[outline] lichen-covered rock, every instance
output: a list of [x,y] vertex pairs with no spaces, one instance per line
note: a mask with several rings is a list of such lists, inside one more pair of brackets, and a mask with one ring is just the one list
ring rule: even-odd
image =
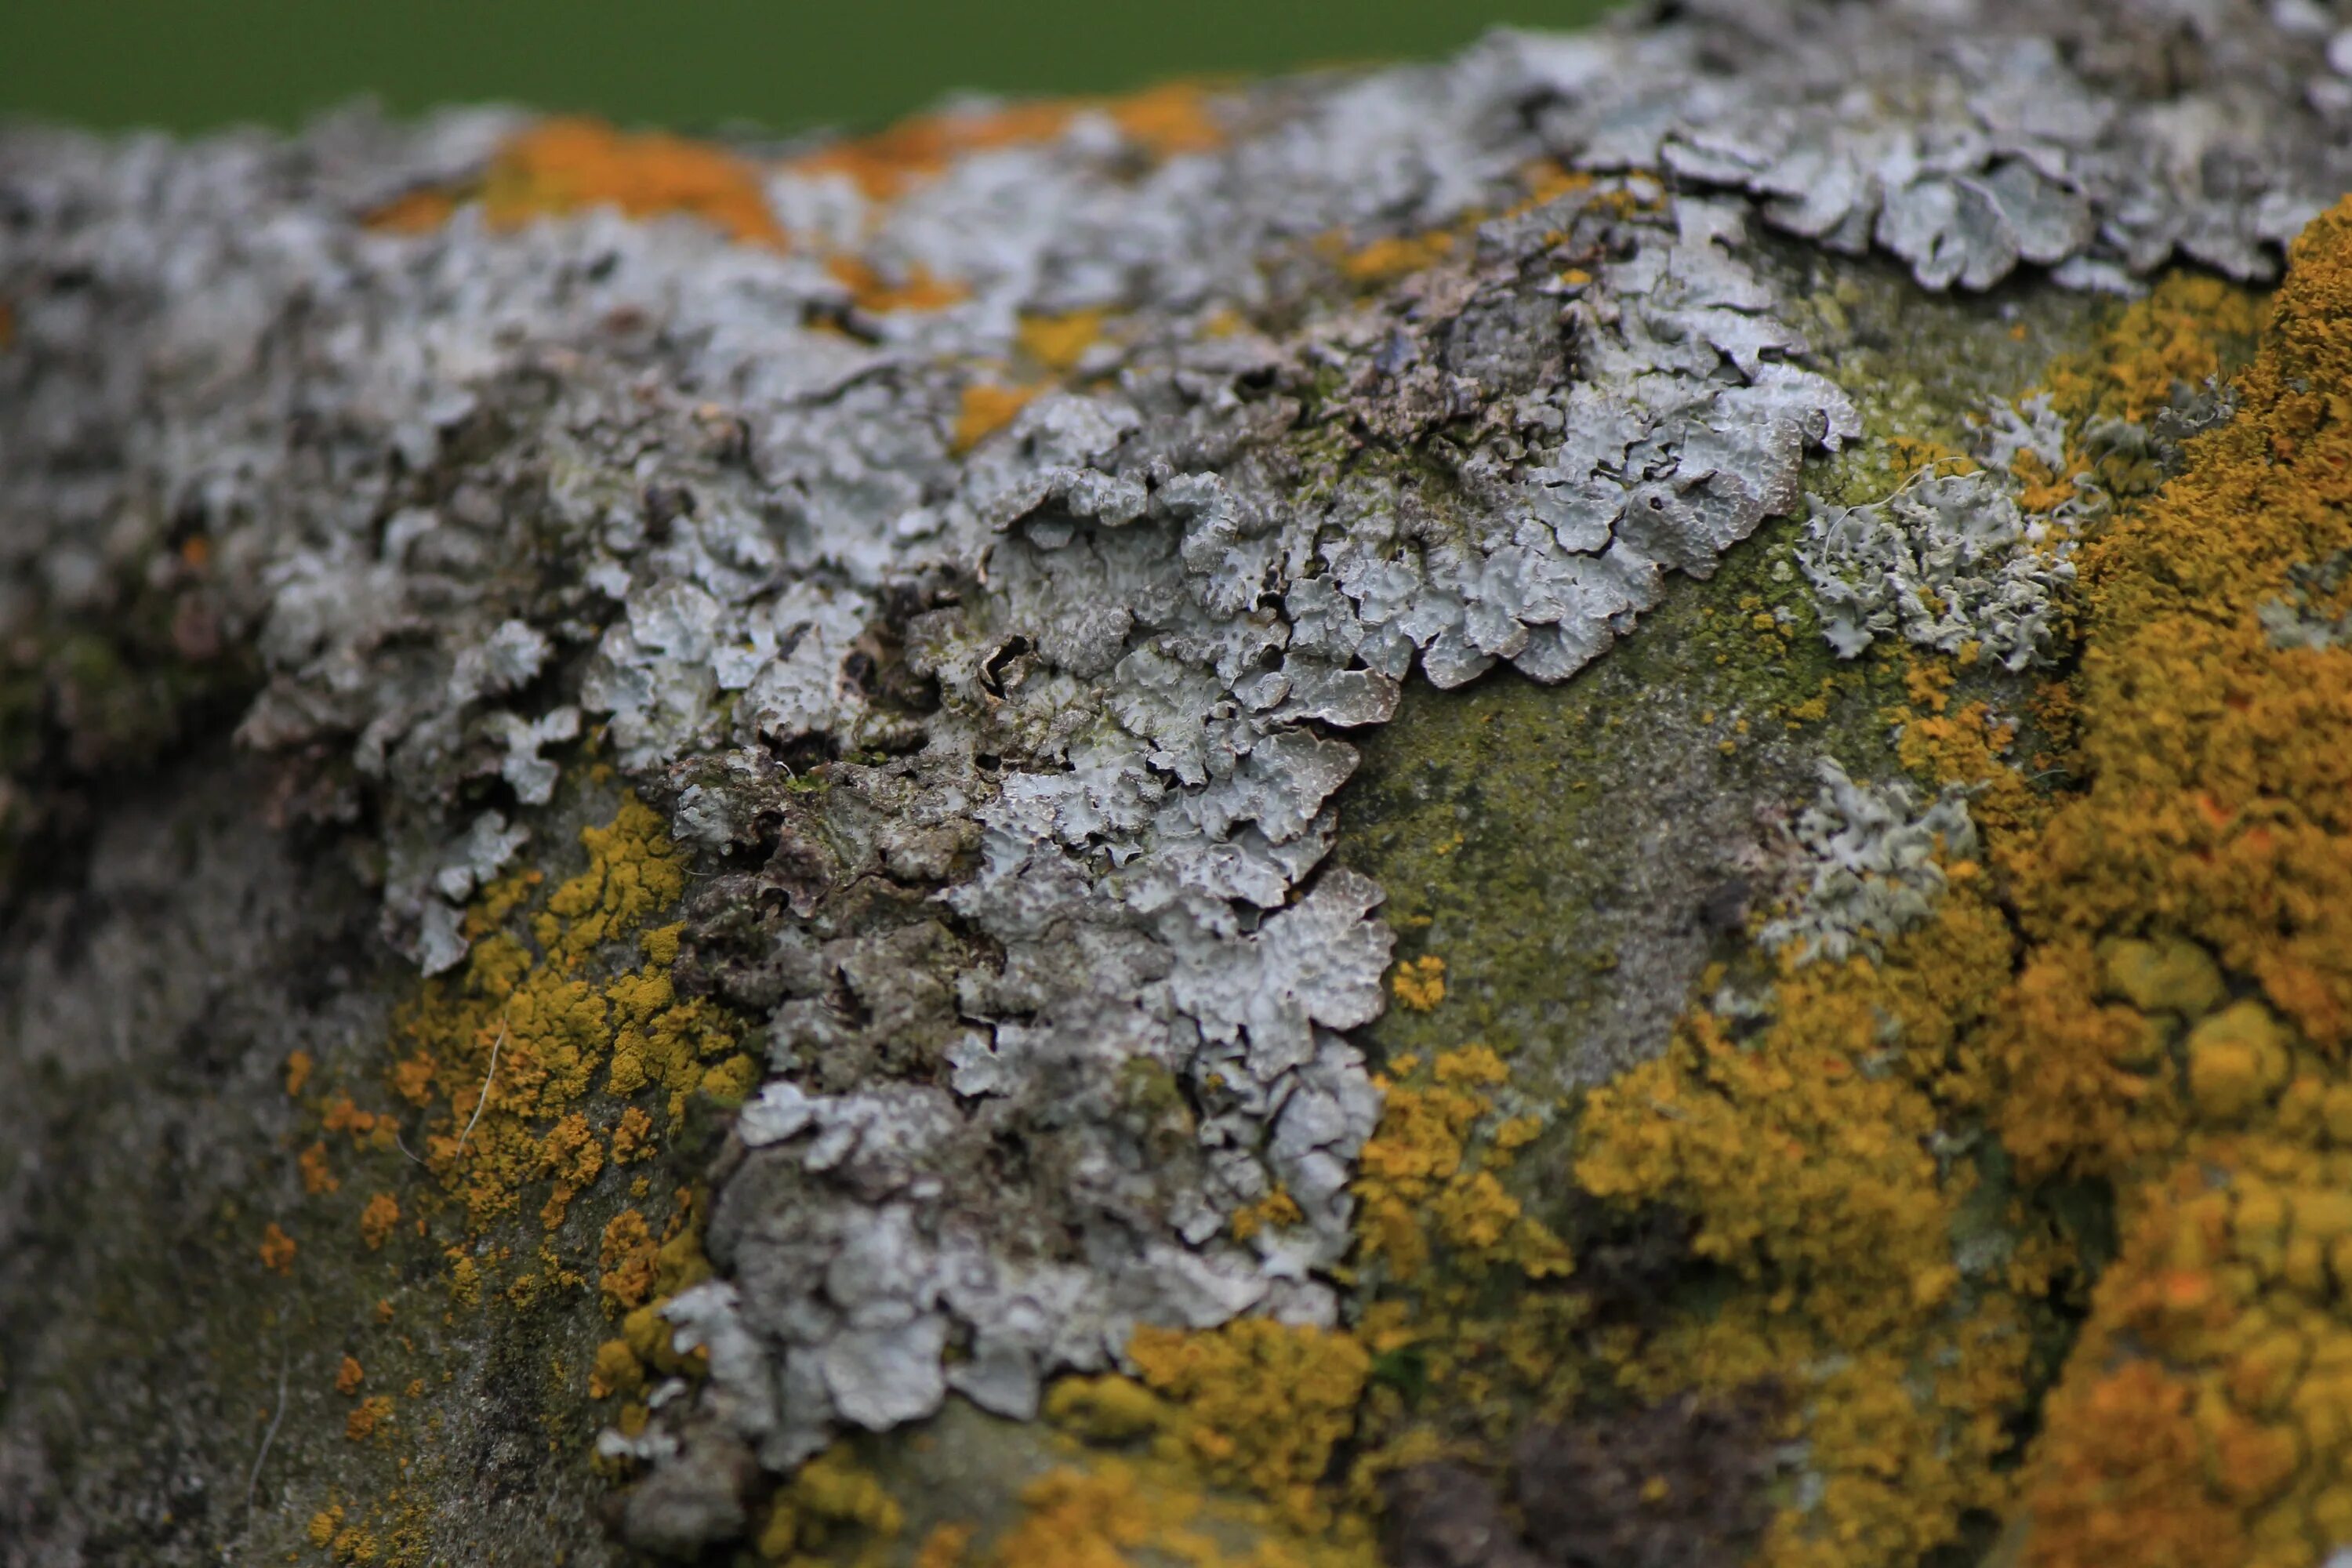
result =
[[[63,826],[122,814],[110,835],[196,820],[121,781],[113,736],[157,713],[191,735],[234,725],[255,816],[310,870],[268,891],[295,931],[345,930],[361,884],[377,934],[333,988],[402,1043],[316,1111],[292,1112],[331,1009],[247,1031],[303,1202],[340,1190],[331,1137],[383,1162],[355,1234],[446,1269],[453,1300],[578,1298],[561,1322],[595,1399],[624,1398],[596,1449],[639,1483],[614,1511],[635,1547],[686,1555],[751,1539],[782,1557],[904,1512],[847,1447],[939,1415],[951,1398],[1020,1423],[1056,1376],[1143,1377],[1120,1427],[1208,1489],[1259,1489],[1278,1528],[1369,1551],[1323,1474],[1270,1477],[1232,1461],[1236,1431],[1294,1350],[1344,1343],[1346,1397],[1370,1411],[1444,1344],[1392,1292],[1450,1289],[1491,1264],[1561,1312],[1628,1310],[1597,1268],[1549,1297],[1575,1249],[1506,1185],[1515,1150],[1560,1170],[1561,1093],[1619,1081],[1575,1178],[1588,1195],[1694,1215],[1700,1256],[1755,1268],[1812,1257],[1781,1204],[1803,1161],[1709,1113],[1674,1143],[1622,1085],[1642,1070],[1648,1102],[1693,1116],[1675,1074],[1719,1059],[1760,1093],[1868,1016],[1871,1055],[1828,1123],[1891,1121],[1845,1152],[1885,1212],[1823,1223],[1909,1270],[1898,1295],[1994,1289],[1990,1248],[1925,1262],[1959,1199],[1942,1078],[1883,1087],[1903,1048],[1971,1029],[2009,937],[1976,857],[2011,845],[2036,797],[2006,757],[2029,710],[2057,745],[2065,705],[2029,684],[2075,650],[2080,545],[2226,416],[2188,348],[2147,372],[2173,423],[2022,372],[1904,371],[1927,428],[1869,353],[1866,297],[1885,322],[1927,320],[1927,290],[2011,289],[1954,329],[2042,364],[2089,339],[2087,290],[2129,292],[2176,258],[2252,281],[2351,176],[2352,91],[2293,7],[1682,6],[1584,36],[1497,35],[1447,63],[1128,100],[960,109],[864,141],[704,146],[499,112],[183,143],[0,132],[0,831],[41,871],[13,892],[0,1085],[44,1085],[27,1149],[83,1127],[92,1006],[189,1016],[180,985],[107,948],[70,965],[76,898],[97,898],[114,839],[86,849]],[[1340,843],[1367,736],[1412,731],[1414,703],[1487,679],[1557,686],[1664,615],[1677,638],[1719,616],[1717,677],[1684,649],[1674,689],[1635,680],[1592,704],[1606,718],[1574,765],[1547,766],[1550,822],[1640,843],[1576,853],[1587,866],[1661,862],[1516,932],[1541,995],[1492,1005],[1465,955],[1448,974],[1422,889],[1385,888]],[[1530,1426],[1515,1464],[1589,1499],[1594,1540],[1521,1497],[1526,1550],[1672,1562],[1762,1532],[1744,1489],[1692,1532],[1654,1528],[1603,1428]],[[60,1562],[87,1548],[48,1467],[72,1442],[0,1392],[0,1521]],[[1024,1530],[1176,1530],[1167,1479],[1025,1481]],[[1390,1539],[1452,1562],[1499,1507],[1474,1470],[1419,1468]],[[1774,1464],[1841,1523],[1877,1518],[1835,1433],[1768,1463],[1742,1415],[1735,1491]],[[154,917],[227,944],[232,1004],[297,949],[226,935],[215,889],[190,888]],[[367,1531],[318,1490],[310,1543],[346,1560],[451,1550],[432,1522]],[[2314,564],[2262,610],[2273,647],[2331,649],[2339,586]],[[1148,1335],[1257,1338],[1215,1418]],[[8,1354],[69,1385],[40,1312],[63,1304],[31,1279],[0,1294]],[[2210,1038],[2189,1074],[2241,1121],[2280,1088]],[[1564,1319],[1504,1335],[1529,1397],[1565,1398]],[[252,1531],[274,1438],[246,1478],[247,1518],[159,1535],[169,1556],[294,1538]],[[1493,1043],[1402,1049],[1386,996],[1445,1022],[1486,1008]],[[1624,952],[1578,952],[1600,1011],[1588,1038],[1561,1028],[1570,928],[1619,932]],[[1750,756],[1682,819],[1619,788]],[[350,1444],[389,1443],[408,1393],[348,1380]],[[1627,1433],[1706,1425],[1656,1358]],[[1951,1465],[1990,1467],[2000,1423],[1973,1407],[1937,1428]],[[278,1215],[258,1261],[291,1276],[302,1227],[224,1173],[205,1187]],[[1803,1339],[1829,1359],[1881,1321],[1850,1302]],[[1748,1056],[1704,1016],[1674,1036],[1707,966]],[[686,1179],[661,1235],[649,1173],[665,1148]],[[1936,1494],[1957,1521],[1992,1484],[1973,1471]],[[1662,1436],[1666,1484],[1717,1484]],[[1749,1161],[1757,1191],[1725,1199],[1706,1175]],[[1716,1393],[1781,1373],[1708,1363]],[[31,1163],[0,1167],[0,1194],[37,1190]]]

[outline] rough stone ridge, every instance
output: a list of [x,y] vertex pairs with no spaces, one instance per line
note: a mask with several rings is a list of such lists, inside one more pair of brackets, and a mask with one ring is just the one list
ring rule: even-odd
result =
[[[616,1451],[686,1464],[695,1421],[785,1468],[845,1426],[880,1430],[937,1411],[949,1391],[1025,1417],[1048,1373],[1114,1364],[1134,1324],[1334,1320],[1354,1160],[1380,1105],[1351,1030],[1377,1016],[1391,942],[1366,879],[1323,865],[1355,752],[1339,733],[1388,720],[1412,671],[1452,688],[1500,665],[1563,681],[1633,628],[1671,572],[1700,576],[1768,519],[1798,510],[1801,464],[1862,429],[1775,297],[1766,233],[1899,258],[1927,288],[1987,289],[2026,266],[2071,287],[2118,289],[2177,257],[2251,279],[2352,171],[2352,95],[2314,38],[2248,5],[2114,5],[2048,36],[2033,7],[1958,5],[1706,6],[1572,38],[1499,34],[1449,64],[1273,84],[1219,100],[1223,145],[1155,160],[1099,112],[1041,141],[974,152],[888,199],[798,163],[769,176],[785,249],[602,210],[500,233],[471,206],[425,235],[369,227],[384,201],[477,170],[515,121],[474,112],[404,127],[344,116],[293,139],[114,140],[25,129],[0,135],[0,289],[16,322],[0,383],[0,641],[110,613],[156,559],[204,540],[205,613],[260,661],[241,741],[286,762],[281,816],[380,822],[383,934],[428,973],[463,958],[465,903],[527,850],[569,745],[592,731],[703,859],[684,973],[765,1020],[768,1077],[734,1129],[709,1238],[725,1277],[670,1302],[677,1332],[711,1351],[709,1382]],[[2032,659],[2057,580],[1997,479],[1925,479],[1894,500],[1821,521],[1815,583],[1851,595],[1837,626]],[[1969,829],[1964,807],[1866,792],[1835,773],[1800,833],[1824,865],[1788,939],[1832,953],[1916,917]],[[1090,310],[1108,323],[1064,379],[991,431],[964,416],[1024,357],[1024,322]],[[824,251],[891,276],[951,276],[961,295],[934,310],[869,309]],[[1302,1219],[1237,1239],[1233,1216],[1280,1192]]]

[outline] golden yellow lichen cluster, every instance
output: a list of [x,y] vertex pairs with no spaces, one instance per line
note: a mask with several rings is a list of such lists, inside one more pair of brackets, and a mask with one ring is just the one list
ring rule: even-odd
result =
[[[516,1209],[525,1190],[545,1183],[540,1221],[550,1231],[561,1226],[570,1201],[607,1167],[646,1149],[646,1113],[624,1102],[650,1090],[672,1125],[683,1118],[688,1098],[698,1089],[731,1102],[750,1089],[757,1064],[738,1051],[730,1021],[710,1002],[677,996],[667,972],[677,952],[680,927],[644,928],[683,890],[682,864],[653,811],[629,798],[608,827],[583,830],[589,867],[554,889],[530,921],[529,941],[507,929],[502,914],[520,905],[538,879],[524,872],[490,889],[468,920],[474,942],[464,966],[450,979],[429,981],[396,1025],[404,1047],[391,1077],[399,1094],[424,1113],[421,1158],[478,1228]],[[595,962],[633,941],[641,964],[599,984]]]
[[811,1458],[771,1500],[769,1514],[756,1539],[759,1557],[794,1568],[831,1568],[881,1562],[904,1528],[904,1510],[877,1478],[863,1467],[841,1446]]
[[[1670,1203],[1695,1217],[1697,1251],[1735,1269],[1741,1289],[1647,1338],[1622,1369],[1638,1388],[1720,1388],[1764,1379],[1801,1389],[1795,1423],[1819,1496],[1775,1524],[1769,1563],[1900,1563],[1954,1536],[1967,1508],[2009,1520],[2008,1553],[2033,1568],[2307,1566],[2352,1534],[2352,648],[2273,647],[2257,612],[2287,589],[2289,569],[2352,548],[2352,204],[2305,234],[2230,424],[2189,444],[2184,471],[2087,537],[2080,678],[2037,710],[2083,788],[2053,801],[2038,797],[2005,756],[2015,732],[1978,704],[1952,708],[1950,667],[1914,664],[1900,755],[1922,774],[1973,784],[1989,865],[1955,879],[1935,922],[1891,944],[1883,962],[1781,974],[1769,1024],[1745,1039],[1702,1014],[1684,1028],[1670,1057],[1594,1094],[1583,1125],[1579,1180],[1603,1196]],[[2262,305],[2210,279],[2173,279],[2123,314],[2098,354],[2053,374],[2053,399],[2077,431],[2100,416],[2144,420],[2261,323]],[[1984,1185],[1996,1158],[2025,1193],[2086,1179],[2112,1187],[2121,1243],[2020,1468],[2002,1426],[2032,1415],[2032,1314],[2079,1259],[2074,1241]],[[2138,469],[2085,458],[2074,474],[2043,476],[2054,497],[2086,482],[2126,502],[2156,486]]]
[[[669,978],[682,928],[654,924],[684,892],[684,862],[653,810],[625,795],[609,824],[583,830],[585,868],[553,886],[539,872],[521,872],[486,889],[467,915],[468,961],[449,976],[425,981],[394,1016],[394,1053],[379,1092],[331,1087],[306,1099],[322,1134],[296,1161],[306,1194],[325,1204],[346,1184],[332,1170],[337,1157],[367,1159],[387,1184],[357,1207],[354,1251],[382,1252],[410,1235],[446,1258],[449,1302],[467,1309],[495,1300],[522,1310],[557,1292],[575,1292],[621,1319],[619,1336],[599,1348],[585,1381],[592,1398],[641,1395],[656,1374],[699,1374],[705,1355],[676,1352],[659,1307],[710,1271],[701,1253],[702,1194],[679,1187],[667,1205],[623,1209],[597,1233],[568,1222],[581,1195],[651,1156],[698,1093],[731,1104],[754,1087],[758,1064],[738,1049],[733,1022],[711,1003],[677,996]],[[411,1429],[388,1392],[360,1398],[360,1362],[346,1356],[337,1387],[358,1401],[346,1415],[345,1436],[357,1443]],[[274,1223],[263,1235],[262,1262],[281,1273],[293,1271],[296,1241]],[[302,1100],[320,1069],[306,1053],[288,1062],[287,1092]],[[324,1546],[348,1561],[361,1561],[352,1526],[338,1525]],[[616,1417],[625,1429],[642,1428],[645,1408],[629,1405]],[[386,1537],[383,1561],[406,1562],[405,1549]],[[399,1315],[388,1298],[373,1316],[383,1326]],[[642,1203],[652,1188],[640,1175],[628,1191]],[[424,1380],[410,1378],[405,1397],[422,1396]]]
[[626,134],[597,121],[566,117],[541,121],[507,142],[476,186],[414,191],[371,215],[371,226],[395,232],[425,232],[445,223],[461,201],[478,200],[490,225],[511,228],[534,219],[607,205],[635,219],[683,213],[710,223],[740,241],[781,246],[784,237],[768,205],[756,165],[719,147],[665,133]]
[[1127,1351],[1147,1387],[1175,1405],[1171,1431],[1212,1482],[1267,1497],[1302,1526],[1318,1529],[1329,1523],[1328,1510],[1317,1489],[1329,1469],[1333,1450],[1353,1429],[1357,1405],[1370,1370],[1370,1357],[1354,1336],[1309,1325],[1291,1326],[1260,1319],[1244,1319],[1197,1334],[1144,1326],[1132,1335]]
[[1444,999],[1446,993],[1444,960],[1439,955],[1429,954],[1400,963],[1391,977],[1391,989],[1400,1005],[1412,1011],[1426,1012],[1433,1010]]
[[2025,1562],[2049,1568],[2118,1563],[2307,1565],[2352,1536],[2352,647],[2273,647],[2258,617],[2295,568],[2352,546],[2352,202],[2316,220],[2299,240],[2232,420],[2190,445],[2186,470],[2091,546],[2079,743],[2087,788],[2062,805],[2014,869],[2029,948],[2013,1025],[2000,1038],[2002,1133],[2046,1169],[2096,1174],[2116,1187],[2121,1245],[2048,1413],[2020,1503]]
[[2009,1442],[2001,1417],[2022,1402],[2032,1344],[2024,1303],[2045,1287],[2047,1261],[2028,1246],[1985,1257],[1964,1273],[1958,1247],[1983,1180],[1979,1163],[1946,1135],[1982,1099],[1987,1070],[1978,1036],[2011,972],[2012,938],[2000,912],[1962,881],[1926,925],[1887,942],[1883,957],[1782,970],[1769,1023],[1746,1038],[1704,1011],[1686,1019],[1666,1056],[1592,1093],[1580,1129],[1578,1182],[1601,1198],[1671,1205],[1694,1221],[1693,1253],[1727,1270],[1737,1285],[1717,1310],[1667,1313],[1652,1334],[1623,1342],[1618,1379],[1646,1398],[1687,1389],[1723,1394],[1767,1382],[1780,1389],[1819,1486],[1810,1507],[1783,1513],[1763,1550],[1765,1563],[1790,1565],[1906,1563],[1948,1540],[1965,1510],[2000,1507],[2007,1485],[1994,1466]]
[[[1381,1120],[1361,1152],[1356,1193],[1360,1205],[1358,1261],[1403,1290],[1421,1286],[1433,1257],[1443,1253],[1448,1259],[1447,1279],[1432,1282],[1434,1290],[1477,1289],[1487,1271],[1505,1267],[1529,1279],[1567,1274],[1569,1252],[1504,1186],[1498,1175],[1530,1127],[1515,1120],[1503,1122],[1482,1160],[1470,1153],[1476,1128],[1495,1119],[1491,1091],[1509,1079],[1508,1068],[1492,1048],[1475,1045],[1438,1055],[1426,1068],[1413,1057],[1397,1059],[1379,1083],[1386,1095]],[[1467,1306],[1467,1301],[1429,1301],[1432,1319]]]

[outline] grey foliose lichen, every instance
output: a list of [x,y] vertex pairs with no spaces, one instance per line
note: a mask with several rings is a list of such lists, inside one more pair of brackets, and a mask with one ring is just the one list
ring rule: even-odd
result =
[[1893,636],[1952,655],[1972,648],[2014,673],[2046,659],[2058,637],[2065,595],[2074,579],[2073,531],[2084,509],[2071,499],[2046,513],[2029,515],[2020,507],[2014,460],[2029,452],[2047,473],[2065,470],[2064,426],[2044,395],[2018,406],[1996,406],[1978,432],[1980,466],[1927,465],[1882,500],[1849,507],[1814,502],[1798,553],[1827,639],[1843,658],[1858,657],[1879,637]]
[[2352,182],[2352,89],[2326,55],[2327,29],[2305,26],[2293,6],[2139,0],[2056,9],[2032,0],[1962,0],[1884,5],[1706,0],[1665,8],[1667,24],[1555,39],[1537,52],[1538,67],[1559,94],[1537,115],[1554,150],[1587,167],[1658,169],[1696,184],[1749,194],[1774,227],[1850,255],[1879,247],[1902,259],[1924,286],[1989,289],[2022,265],[2047,267],[2066,285],[2115,289],[2177,256],[2249,281],[2274,276],[2284,242]]
[[1945,865],[1969,859],[1979,846],[1964,788],[1953,786],[1922,807],[1910,786],[1899,780],[1875,785],[1856,784],[1834,758],[1821,763],[1822,788],[1791,826],[1803,862],[1803,883],[1788,912],[1767,923],[1758,934],[1761,944],[1776,952],[1794,945],[1798,961],[1843,960],[1858,952],[1876,958],[1884,942],[1927,920],[1948,881]]
[[[1380,1104],[1351,1030],[1376,1016],[1390,944],[1371,884],[1326,865],[1355,729],[1386,721],[1410,672],[1454,687],[1499,664],[1561,681],[1632,628],[1672,571],[1700,576],[1767,519],[1797,510],[1803,459],[1858,435],[1857,415],[1787,323],[1755,226],[1902,255],[1928,286],[1984,286],[2023,258],[2075,282],[2109,282],[2179,253],[2258,274],[2341,154],[2328,105],[2246,95],[2310,51],[2258,19],[2220,46],[2210,77],[2151,107],[2011,16],[1961,5],[1757,11],[1728,54],[1719,17],[1559,39],[1502,34],[1448,65],[1273,84],[1223,100],[1223,146],[1156,160],[1092,110],[1042,142],[969,152],[887,200],[804,163],[769,176],[786,252],[602,211],[495,233],[471,206],[429,235],[374,232],[359,217],[390,195],[477,170],[511,119],[447,115],[408,129],[349,116],[298,138],[113,142],[34,130],[0,135],[0,287],[19,323],[0,371],[5,621],[201,534],[224,587],[224,635],[251,639],[268,678],[241,738],[286,763],[279,814],[380,822],[386,936],[429,970],[463,957],[463,902],[520,854],[572,742],[593,732],[700,858],[683,974],[765,1021],[770,1073],[730,1141],[709,1240],[724,1278],[669,1304],[677,1330],[711,1350],[709,1380],[616,1449],[674,1467],[723,1440],[789,1467],[845,1425],[880,1429],[934,1411],[951,1387],[1003,1414],[1033,1413],[1044,1376],[1116,1363],[1134,1323],[1334,1318],[1353,1163]],[[1825,881],[1792,935],[1830,947],[1900,927],[1967,819],[1833,783],[1815,814]],[[1917,500],[1959,543],[1856,542],[2015,623],[2001,657],[2038,646],[2013,539],[1940,489]],[[1023,317],[1082,310],[1109,322],[1066,380],[966,452],[956,429],[968,395],[1022,362]],[[824,262],[832,250],[891,278],[923,269],[966,290],[937,310],[869,311]],[[1399,278],[1335,267],[1318,242],[1401,239],[1448,231]],[[1280,1191],[1303,1217],[1237,1238],[1233,1216]],[[1529,187],[1522,171],[1549,153],[1593,175]],[[2153,11],[2120,6],[2120,37],[2169,37]]]
[[2342,590],[2347,578],[2352,576],[2352,558],[2338,551],[2315,563],[2301,563],[2289,568],[2288,592],[2258,606],[2257,616],[2273,647],[2321,649],[2339,646],[2352,639],[2352,608],[2330,614],[2328,605],[2342,601]]

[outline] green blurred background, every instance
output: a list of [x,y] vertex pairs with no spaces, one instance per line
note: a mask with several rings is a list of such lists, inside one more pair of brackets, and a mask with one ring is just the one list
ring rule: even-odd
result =
[[1562,27],[1608,10],[1608,0],[1356,0],[1351,5],[1279,0],[1019,0],[1002,5],[943,0],[842,0],[821,5],[771,0],[16,0],[0,28],[0,111],[106,126],[158,125],[186,132],[251,120],[283,125],[366,91],[404,111],[443,101],[496,99],[691,130],[745,121],[782,132],[824,124],[873,125],[963,88],[1022,94],[1116,91],[1174,75],[1266,72],[1317,63],[1443,54],[1497,24]]

